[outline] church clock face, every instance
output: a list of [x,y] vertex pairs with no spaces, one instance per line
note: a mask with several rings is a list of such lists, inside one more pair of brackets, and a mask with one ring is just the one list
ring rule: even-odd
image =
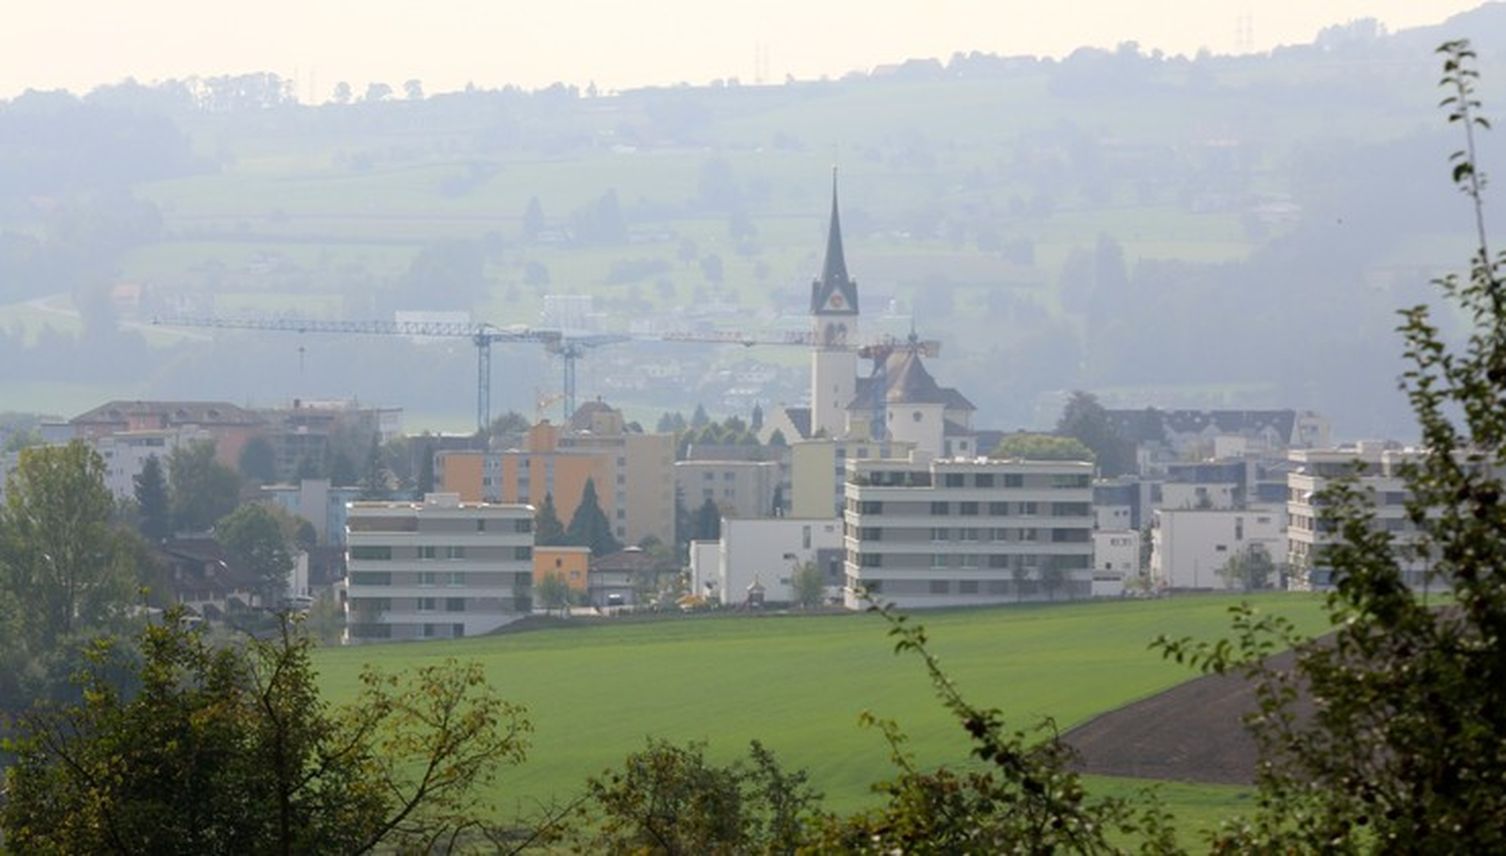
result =
[[845,302],[840,294],[833,294],[830,299],[829,302],[830,307],[834,309],[841,309],[845,306]]

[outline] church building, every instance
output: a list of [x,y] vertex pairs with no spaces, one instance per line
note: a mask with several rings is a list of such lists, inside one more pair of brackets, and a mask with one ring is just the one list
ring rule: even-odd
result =
[[[846,264],[840,220],[835,170],[825,255],[820,274],[810,285],[810,313],[812,330],[810,405],[777,408],[766,424],[766,435],[778,428],[789,441],[828,439],[841,442],[881,443],[895,451],[914,450],[939,458],[973,457],[979,454],[971,419],[976,408],[957,389],[940,386],[926,368],[921,356],[935,356],[937,344],[919,341],[913,332],[903,342],[874,336],[870,342],[859,335],[860,302],[857,282],[850,276]],[[859,358],[871,360],[872,367],[868,376],[859,377]]]

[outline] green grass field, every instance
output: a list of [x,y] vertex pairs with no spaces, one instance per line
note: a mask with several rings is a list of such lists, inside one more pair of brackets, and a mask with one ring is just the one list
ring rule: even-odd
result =
[[[872,800],[868,786],[891,773],[882,736],[857,724],[864,710],[897,720],[911,737],[910,747],[923,764],[966,762],[966,738],[935,701],[919,660],[894,655],[882,620],[871,614],[825,616],[716,617],[548,630],[450,642],[322,650],[316,662],[327,697],[338,701],[353,697],[363,663],[397,671],[449,658],[480,659],[499,692],[527,706],[534,726],[528,763],[504,774],[498,787],[499,806],[571,795],[588,776],[620,761],[650,736],[707,741],[713,758],[728,759],[743,752],[749,739],[760,739],[790,765],[807,768],[833,810],[851,810]],[[1063,728],[1181,682],[1192,674],[1146,649],[1158,633],[1212,637],[1226,630],[1230,596],[1015,607],[922,614],[936,652],[971,701],[1000,707],[1016,725],[1050,715]],[[1246,796],[1237,788],[1166,785],[1162,796],[1191,829],[1211,828]],[[1322,629],[1318,602],[1311,597],[1288,595],[1257,598],[1262,607],[1288,615],[1309,632]],[[1142,783],[1096,778],[1094,788],[1123,795]]]

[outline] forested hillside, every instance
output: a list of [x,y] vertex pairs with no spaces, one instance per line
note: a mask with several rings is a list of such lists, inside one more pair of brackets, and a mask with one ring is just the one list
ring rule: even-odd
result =
[[[1453,145],[1434,117],[1433,46],[1448,36],[1473,38],[1487,85],[1506,53],[1506,8],[1487,6],[1437,27],[1388,35],[1366,21],[1324,31],[1310,44],[1250,57],[1162,57],[1127,44],[1114,51],[1082,50],[1061,61],[973,55],[898,64],[833,80],[600,92],[572,87],[424,94],[421,81],[339,88],[321,105],[297,104],[290,82],[265,74],[107,87],[88,94],[29,93],[0,105],[0,389],[6,408],[70,413],[110,396],[190,396],[260,400],[357,394],[462,428],[470,410],[475,357],[467,344],[170,331],[148,324],[160,313],[388,318],[396,311],[461,311],[497,324],[540,323],[546,295],[589,294],[604,329],[798,329],[823,242],[831,164],[839,164],[849,266],[858,280],[868,329],[921,332],[945,343],[936,369],[980,406],[979,424],[1014,427],[1054,417],[1059,390],[1090,387],[1111,405],[1297,406],[1331,413],[1341,434],[1405,433],[1390,312],[1428,297],[1427,280],[1468,247],[1466,214],[1439,179]],[[582,391],[643,412],[704,401],[712,411],[797,400],[806,385],[801,353],[632,343],[601,350],[582,365]],[[519,347],[500,351],[496,401],[528,413],[559,381],[545,354]]]

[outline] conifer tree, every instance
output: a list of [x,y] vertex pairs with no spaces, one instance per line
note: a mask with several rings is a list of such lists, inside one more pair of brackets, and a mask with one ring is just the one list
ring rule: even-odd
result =
[[154,543],[159,543],[172,535],[171,512],[168,491],[160,460],[155,454],[147,458],[140,473],[134,477],[134,494],[140,513],[139,529],[143,537]]
[[716,540],[720,538],[720,525],[721,513],[719,507],[708,497],[696,512],[694,530],[696,540]]
[[536,512],[535,523],[535,545],[540,546],[558,546],[566,543],[566,535],[564,527],[560,519],[551,493],[546,493],[543,503]]
[[360,498],[364,500],[379,500],[388,498],[391,492],[392,476],[385,464],[378,435],[373,435],[360,483]]
[[581,501],[573,515],[566,533],[568,544],[589,547],[593,556],[602,556],[622,549],[621,543],[613,536],[610,522],[600,505],[593,479],[587,479]]

